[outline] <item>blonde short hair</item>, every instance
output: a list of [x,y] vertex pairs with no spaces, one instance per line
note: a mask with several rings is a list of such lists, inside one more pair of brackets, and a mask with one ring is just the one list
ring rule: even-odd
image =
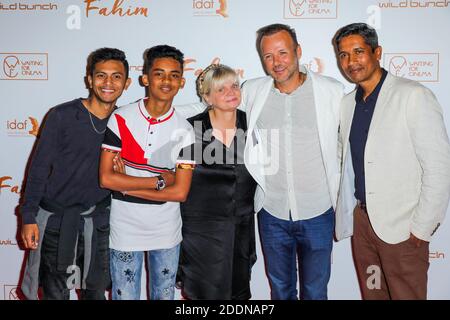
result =
[[221,64],[212,64],[205,68],[199,76],[196,81],[196,85],[197,93],[202,100],[202,102],[206,104],[205,98],[204,97],[209,95],[213,89],[222,86],[226,81],[231,79],[235,81],[239,84],[239,78],[236,72],[231,68],[225,65]]

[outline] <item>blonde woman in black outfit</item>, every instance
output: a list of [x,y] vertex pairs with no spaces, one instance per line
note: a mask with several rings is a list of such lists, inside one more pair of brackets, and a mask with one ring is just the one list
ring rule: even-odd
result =
[[208,107],[205,111],[187,120],[193,125],[196,137],[195,144],[182,150],[182,157],[195,161],[196,165],[193,175],[190,193],[186,201],[180,205],[183,222],[183,237],[178,278],[182,287],[183,296],[188,299],[223,299],[244,300],[250,298],[250,277],[251,269],[256,260],[255,243],[254,209],[253,205],[256,183],[245,167],[243,157],[247,126],[245,113],[237,109],[242,100],[238,77],[234,70],[224,65],[209,65],[197,79],[197,91],[202,100]]

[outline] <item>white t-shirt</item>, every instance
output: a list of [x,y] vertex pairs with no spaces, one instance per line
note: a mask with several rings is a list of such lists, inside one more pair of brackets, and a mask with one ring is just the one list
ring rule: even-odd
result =
[[[195,139],[192,126],[172,108],[165,114],[158,118],[152,118],[145,108],[145,98],[134,103],[121,107],[114,112],[109,119],[104,141],[102,148],[120,152],[125,165],[127,175],[142,177],[152,177],[174,169],[177,163],[189,163],[189,161],[179,159],[179,154],[182,148],[194,143]],[[182,241],[181,229],[182,225],[179,202],[159,202],[146,200],[122,194],[121,192],[113,192],[110,222],[110,248],[121,251],[143,251],[172,248]]]

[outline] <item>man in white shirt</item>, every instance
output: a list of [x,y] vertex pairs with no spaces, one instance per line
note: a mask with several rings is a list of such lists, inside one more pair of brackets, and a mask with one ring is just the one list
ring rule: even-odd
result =
[[261,239],[271,290],[271,299],[297,299],[297,271],[300,277],[300,299],[327,299],[327,286],[330,276],[334,221],[334,207],[336,203],[339,176],[337,154],[338,110],[344,87],[335,80],[314,73],[299,65],[302,52],[293,29],[285,25],[275,24],[258,29],[257,46],[264,68],[271,77],[249,80],[244,87],[244,103],[247,107],[249,122],[249,137],[255,129],[251,144],[261,143],[266,156],[271,155],[267,168],[279,170],[264,170],[264,181],[260,186],[264,195],[255,206],[259,211],[258,216]]

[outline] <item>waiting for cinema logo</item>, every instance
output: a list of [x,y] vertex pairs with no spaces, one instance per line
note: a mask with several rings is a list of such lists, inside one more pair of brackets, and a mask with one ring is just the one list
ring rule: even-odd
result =
[[228,18],[228,7],[227,0],[192,0],[192,7],[194,16],[220,16],[224,18]]
[[422,82],[439,82],[439,53],[385,53],[383,60],[384,67],[392,74],[399,77],[403,77]]
[[48,53],[0,53],[0,62],[2,66],[0,70],[0,80],[48,80]]
[[337,12],[338,0],[284,0],[284,18],[287,19],[337,19]]
[[4,300],[20,300],[19,295],[17,291],[18,289],[17,285],[4,285]]

